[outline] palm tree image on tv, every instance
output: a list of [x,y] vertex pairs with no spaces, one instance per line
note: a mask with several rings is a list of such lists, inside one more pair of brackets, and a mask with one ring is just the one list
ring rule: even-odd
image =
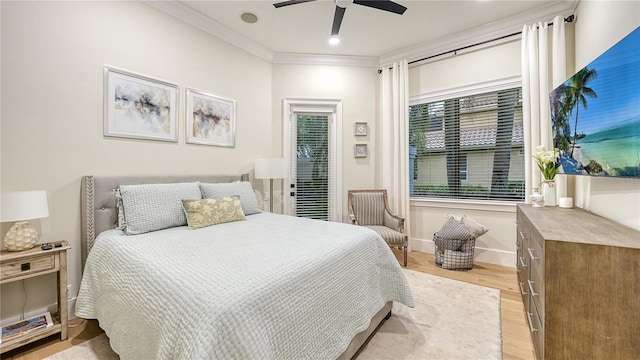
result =
[[578,72],[549,94],[554,146],[560,153],[560,173],[582,175],[628,177],[640,178],[640,28],[638,28]]

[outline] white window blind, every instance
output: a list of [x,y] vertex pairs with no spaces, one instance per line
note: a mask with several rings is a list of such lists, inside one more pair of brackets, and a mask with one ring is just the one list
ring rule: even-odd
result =
[[297,114],[296,119],[296,146],[295,150],[296,158],[295,162],[296,184],[296,216],[324,220],[331,220],[330,191],[331,187],[330,181],[331,177],[329,173],[330,165],[330,157],[329,116],[325,114]]
[[518,201],[524,199],[524,170],[522,108],[520,87],[413,105],[409,107],[409,130],[411,153],[416,155],[413,161],[410,191],[412,197],[429,197]]

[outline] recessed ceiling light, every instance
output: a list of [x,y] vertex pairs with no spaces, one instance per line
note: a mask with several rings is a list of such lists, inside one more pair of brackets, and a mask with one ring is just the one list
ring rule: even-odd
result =
[[329,43],[332,45],[336,45],[340,43],[340,40],[338,36],[333,36],[329,39]]
[[258,17],[254,14],[250,12],[243,12],[240,17],[243,21],[250,24],[256,23],[258,21]]

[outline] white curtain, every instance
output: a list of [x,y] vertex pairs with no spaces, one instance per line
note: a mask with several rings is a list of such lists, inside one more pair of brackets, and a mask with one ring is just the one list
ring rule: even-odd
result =
[[[553,143],[549,99],[549,92],[558,86],[566,80],[566,61],[565,30],[564,17],[556,16],[553,20],[553,30],[551,44],[548,35],[549,26],[546,22],[529,25],[524,25],[522,33],[522,51],[521,55],[522,69],[522,74],[524,141],[526,202],[530,202],[529,196],[533,188],[539,186],[541,179],[541,174],[532,156],[536,146],[543,145],[548,149],[553,149]],[[557,196],[566,196],[566,177],[556,175]],[[551,54],[548,53],[551,46]]]
[[382,188],[387,188],[391,210],[398,215],[405,218],[405,231],[409,235],[409,189],[408,126],[408,63],[406,59],[398,63],[394,63],[392,69],[384,68],[381,75],[381,127],[382,149],[381,153],[382,159],[381,163],[382,175]]

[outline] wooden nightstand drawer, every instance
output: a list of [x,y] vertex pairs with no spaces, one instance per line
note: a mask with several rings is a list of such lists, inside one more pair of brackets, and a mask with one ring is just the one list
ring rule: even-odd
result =
[[52,254],[48,255],[16,260],[4,263],[0,265],[1,269],[1,277],[3,282],[14,278],[44,272],[56,270],[55,256]]

